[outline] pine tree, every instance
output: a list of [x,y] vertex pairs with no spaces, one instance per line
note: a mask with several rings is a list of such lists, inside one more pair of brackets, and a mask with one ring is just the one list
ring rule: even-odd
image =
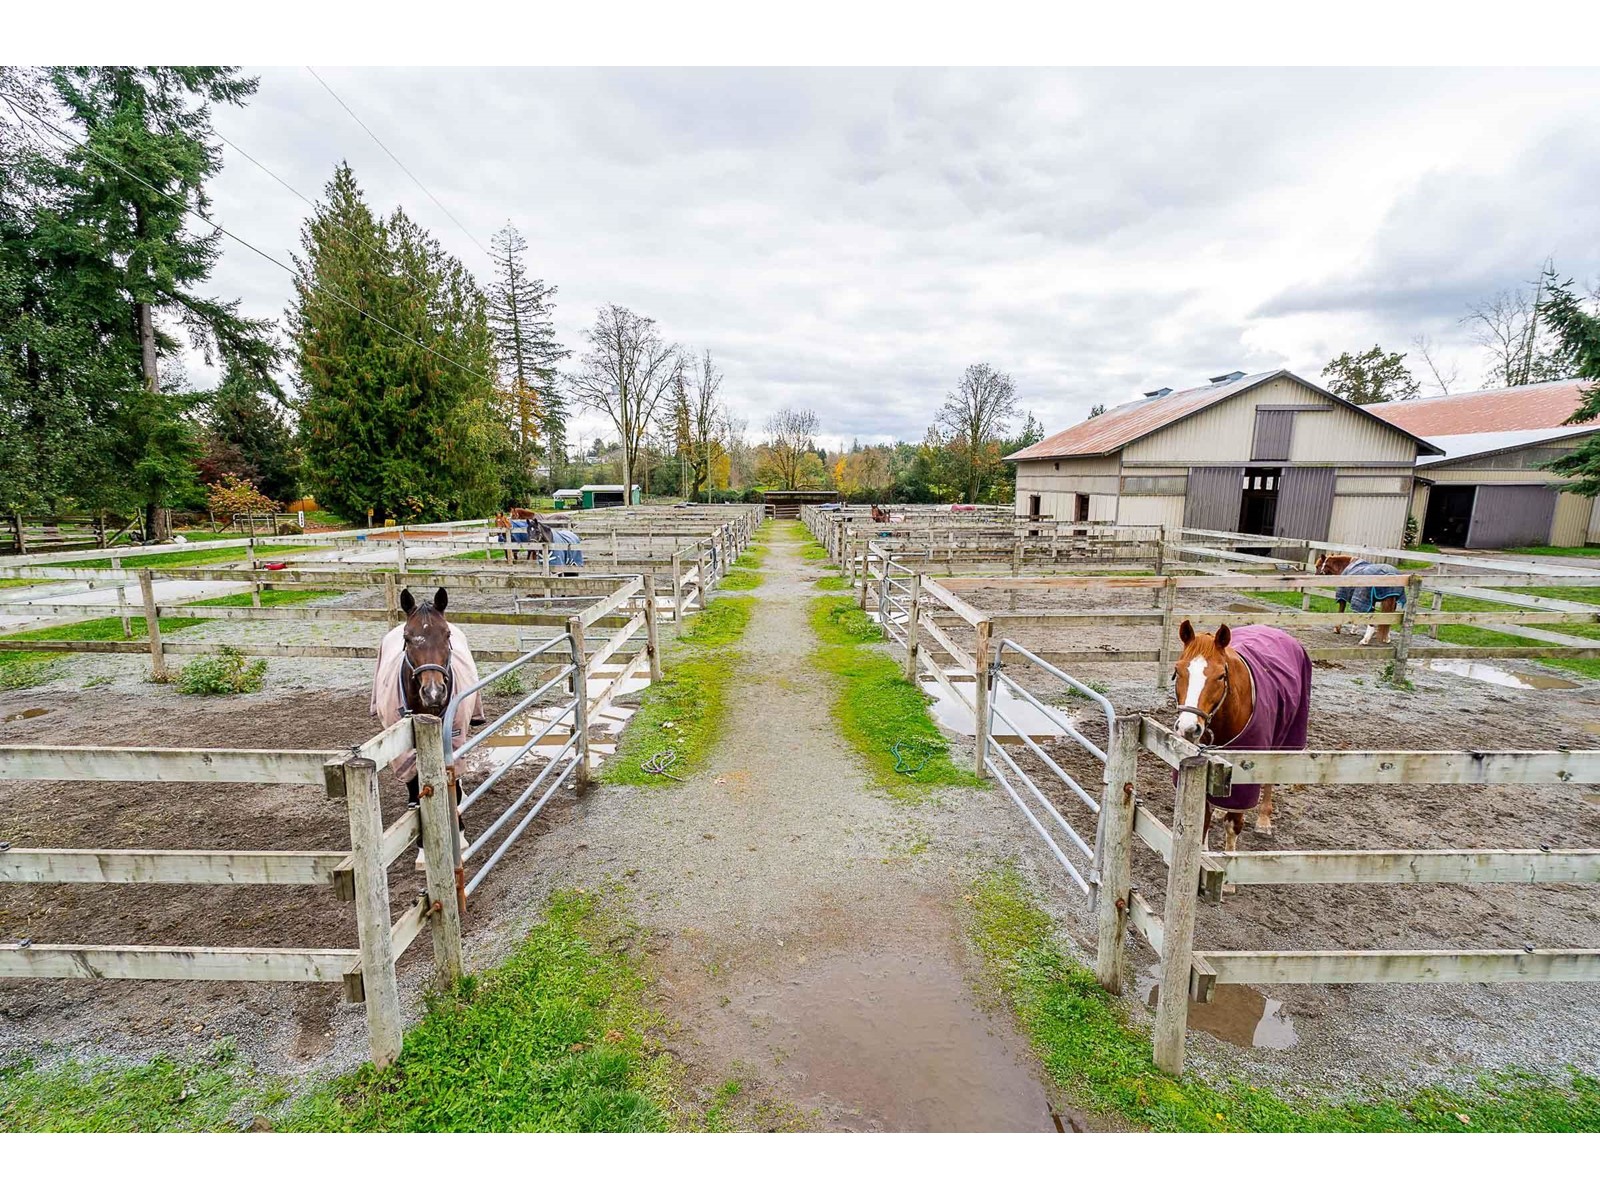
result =
[[252,482],[268,497],[283,503],[296,498],[298,459],[292,434],[276,402],[252,373],[240,370],[230,362],[223,379],[207,403],[208,455],[227,458],[228,471]]
[[[1593,305],[1586,305],[1574,291],[1572,281],[1559,282],[1553,273],[1547,273],[1539,314],[1557,338],[1557,350],[1573,375],[1596,382],[1579,392],[1579,406],[1566,423],[1583,424],[1600,418],[1600,311]],[[1577,493],[1591,496],[1600,495],[1600,434],[1591,436],[1574,450],[1550,464],[1552,470],[1573,480],[1567,487]]]
[[400,209],[384,222],[369,209],[347,163],[339,165],[316,212],[302,231],[302,255],[295,256],[297,300],[287,319],[294,342],[305,475],[322,505],[353,520],[364,519],[369,508],[377,520],[443,519],[485,516],[503,503],[503,470],[510,436],[495,410],[493,338],[488,325],[485,299],[464,267]]
[[553,321],[555,286],[528,275],[524,261],[527,244],[510,221],[491,238],[491,256],[496,274],[488,295],[488,310],[500,373],[508,392],[511,410],[507,413],[524,456],[536,455],[541,439],[547,448],[551,487],[555,487],[555,469],[564,458],[566,411],[559,389],[559,364],[570,355],[555,336]]

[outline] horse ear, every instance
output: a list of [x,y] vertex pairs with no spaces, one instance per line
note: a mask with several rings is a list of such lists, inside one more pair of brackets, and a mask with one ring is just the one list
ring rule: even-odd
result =
[[401,610],[408,616],[412,614],[416,607],[416,601],[412,594],[408,588],[403,588],[399,598]]
[[1182,644],[1186,645],[1193,639],[1195,632],[1191,622],[1187,618],[1180,623],[1179,632],[1180,640]]
[[436,592],[433,601],[433,606],[438,612],[442,613],[446,611],[448,600],[448,595],[446,589],[441,587]]
[[1328,555],[1325,553],[1319,554],[1315,562],[1314,572],[1318,574],[1326,573],[1324,569],[1327,562]]
[[1231,632],[1230,628],[1227,624],[1223,624],[1218,627],[1214,638],[1217,649],[1222,650],[1226,649],[1230,643],[1231,639]]

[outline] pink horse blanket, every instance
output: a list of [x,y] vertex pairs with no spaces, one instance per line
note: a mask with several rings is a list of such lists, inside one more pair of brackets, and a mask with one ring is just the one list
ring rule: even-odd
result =
[[[1265,625],[1250,625],[1231,629],[1230,646],[1243,657],[1250,670],[1254,692],[1254,705],[1251,718],[1242,731],[1225,746],[1215,747],[1220,751],[1302,749],[1307,746],[1312,674],[1312,663],[1306,650],[1290,633]],[[1213,807],[1235,811],[1249,810],[1258,806],[1262,784],[1236,784],[1228,796],[1210,798]]]
[[[404,713],[404,695],[401,683],[401,671],[404,658],[404,623],[389,630],[380,644],[371,700],[371,715],[377,718],[385,728],[400,720]],[[468,644],[460,628],[450,624],[451,664],[455,695],[478,685],[479,676]],[[452,745],[459,745],[467,740],[472,719],[482,716],[481,693],[476,693],[456,708]],[[412,779],[416,773],[414,751],[406,751],[392,763],[396,778],[403,782]]]

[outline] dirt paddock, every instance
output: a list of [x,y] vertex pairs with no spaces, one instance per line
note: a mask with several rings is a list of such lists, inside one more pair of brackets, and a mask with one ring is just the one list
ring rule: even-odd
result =
[[[1252,988],[1225,988],[1233,1014],[1215,1006],[1192,1006],[1191,1029],[1215,1027],[1222,1037],[1190,1039],[1202,1058],[1291,1085],[1502,1067],[1600,1069],[1600,984],[1442,985],[1279,985],[1266,997]],[[1442,885],[1316,885],[1243,887],[1219,903],[1201,903],[1195,949],[1248,949],[1593,947],[1600,944],[1600,889],[1592,886]],[[1539,687],[1515,688],[1460,677],[1413,663],[1411,692],[1384,685],[1379,662],[1317,663],[1314,674],[1309,746],[1327,749],[1600,749],[1600,683],[1518,660],[1496,664],[1526,676]],[[1600,792],[1585,786],[1303,786],[1276,788],[1274,837],[1257,835],[1248,816],[1240,849],[1579,848],[1600,846]],[[1118,713],[1143,713],[1171,726],[1171,688],[1156,689],[1154,663],[1096,662],[1063,669],[1107,692]],[[1007,592],[999,587],[962,595],[990,613],[1026,609],[1147,608],[1149,592],[1121,590]],[[1021,632],[1016,640],[1036,651],[1155,648],[1155,630],[1148,627],[1093,626]],[[1103,745],[1106,725],[1098,707],[1070,695],[1059,680],[1031,665],[1006,671],[1037,696],[1074,714],[1084,732]],[[1171,822],[1172,770],[1152,755],[1140,754],[1140,798]],[[1053,757],[1094,792],[1102,773],[1099,763],[1066,738],[1046,742]],[[1134,881],[1160,913],[1166,867],[1136,840]],[[1092,841],[1094,816],[1040,768],[1029,773]],[[1087,946],[1095,936],[1084,906],[1064,887],[1055,887],[1057,904]],[[1194,611],[1249,605],[1247,594],[1203,591],[1184,596]],[[1356,638],[1319,629],[1295,631],[1313,655],[1321,645],[1352,644]],[[1155,956],[1141,943],[1134,962],[1147,974]],[[1221,849],[1221,830],[1213,827],[1211,845]]]
[[[0,979],[0,1062],[19,1055],[42,1059],[70,1050],[143,1059],[156,1052],[191,1052],[225,1036],[264,1071],[296,1072],[354,1065],[366,1056],[364,1010],[344,1002],[339,984]],[[92,782],[0,782],[0,842],[32,847],[186,849],[333,849],[349,847],[348,811],[318,788],[231,784]],[[0,941],[284,947],[356,947],[353,905],[337,899],[330,887],[125,885],[6,885],[0,888]],[[365,686],[229,697],[198,697],[146,686],[138,696],[82,690],[71,680],[0,700],[0,743],[329,749],[335,753],[376,733]],[[544,832],[568,819],[582,802],[564,788],[473,895],[466,922],[468,938],[498,917],[506,889],[526,870]],[[431,969],[431,943],[424,932],[400,961],[402,996],[413,1009]],[[466,815],[469,836],[477,836],[519,792],[520,764]],[[396,916],[424,889],[424,879],[407,852],[390,869],[391,902]],[[385,824],[403,814],[407,790],[385,770],[380,779]],[[508,702],[485,698],[491,716]]]

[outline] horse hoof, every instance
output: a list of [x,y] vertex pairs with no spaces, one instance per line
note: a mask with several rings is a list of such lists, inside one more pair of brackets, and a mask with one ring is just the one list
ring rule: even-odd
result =
[[1229,895],[1234,895],[1237,891],[1237,885],[1230,883],[1224,882],[1222,886],[1221,891],[1224,896]]
[[1255,828],[1255,832],[1260,836],[1270,838],[1275,836],[1274,828],[1270,823],[1264,824],[1258,823]]

